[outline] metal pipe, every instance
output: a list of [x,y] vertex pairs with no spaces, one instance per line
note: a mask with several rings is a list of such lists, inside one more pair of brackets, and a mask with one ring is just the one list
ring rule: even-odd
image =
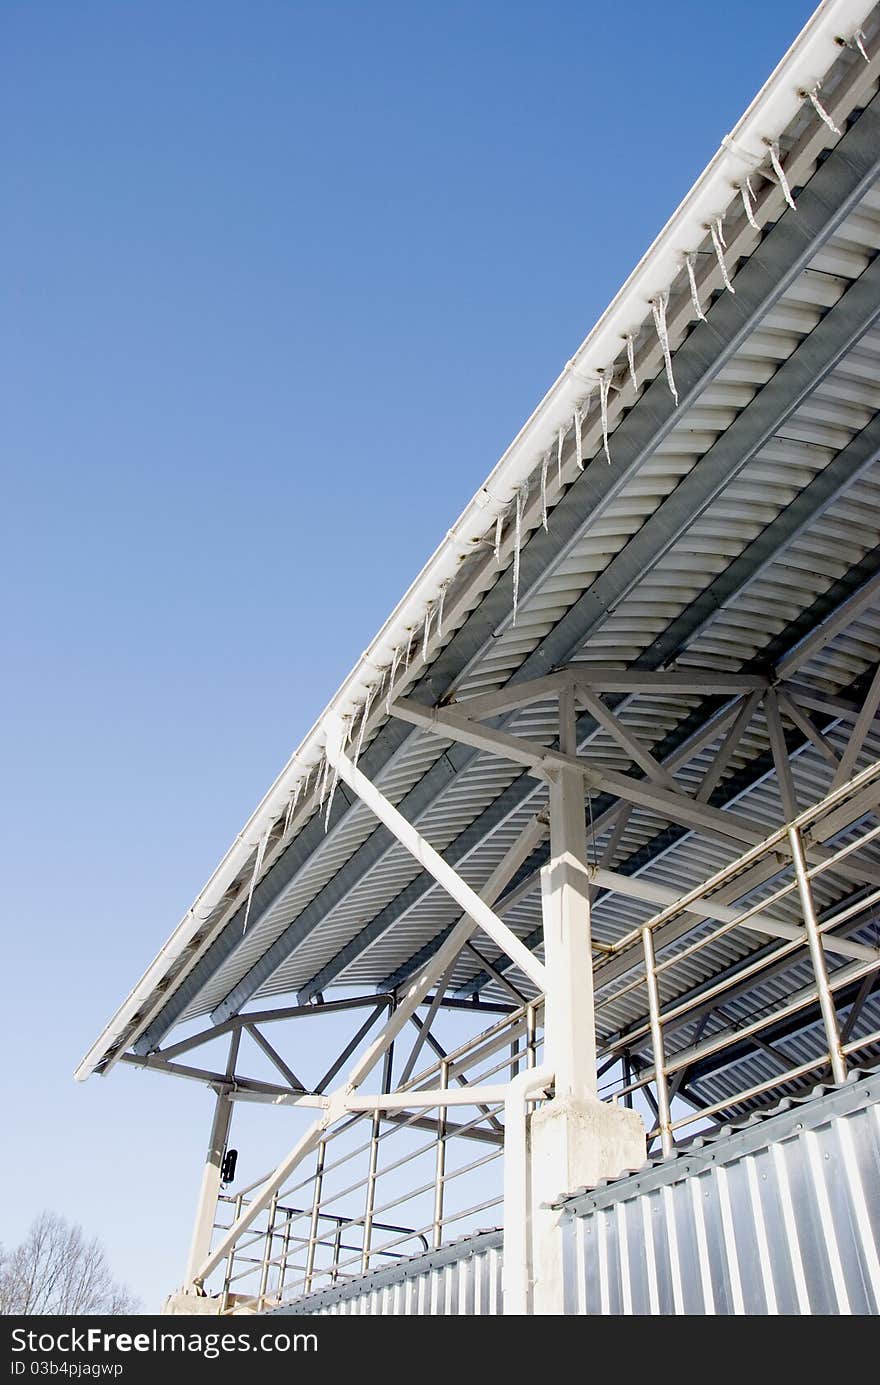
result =
[[506,1099],[507,1083],[472,1088],[440,1089],[413,1089],[408,1091],[379,1094],[352,1094],[344,1098],[344,1108],[350,1112],[371,1112],[375,1110],[405,1110],[411,1108],[430,1108],[436,1106],[466,1106],[500,1104]]
[[[655,929],[676,916],[726,882],[733,879],[749,866],[771,851],[775,847],[784,842],[791,826],[799,829],[808,825],[870,783],[880,775],[880,761],[876,761],[846,784],[829,794],[824,799],[805,810],[789,826],[777,829],[763,840],[648,920],[645,926]],[[642,926],[640,925],[613,943],[614,953],[621,952],[638,939]],[[601,970],[597,975],[597,981],[601,975]]]
[[317,1241],[318,1222],[322,1192],[324,1167],[326,1152],[326,1139],[322,1139],[318,1146],[316,1160],[316,1169],[315,1173],[305,1276],[305,1292],[309,1292],[313,1275]]
[[[232,1281],[236,1249],[236,1244],[234,1243],[230,1248],[226,1263],[223,1289],[221,1299],[220,1311],[224,1312],[228,1308],[231,1285]],[[235,1208],[233,1222],[241,1214],[243,1198],[240,1193],[235,1199]]]
[[271,1262],[275,1223],[278,1203],[278,1193],[276,1192],[271,1201],[269,1212],[267,1228],[264,1241],[264,1248],[258,1295],[258,1306],[261,1311],[264,1307],[268,1281],[269,1267]]
[[835,1083],[843,1083],[846,1079],[846,1061],[842,1051],[836,1012],[832,993],[829,987],[828,975],[818,922],[799,829],[793,825],[788,829],[788,836],[808,942],[810,956],[826,1038],[832,1073]]
[[334,1238],[332,1263],[330,1279],[331,1283],[335,1283],[338,1277],[340,1263],[339,1258],[342,1242],[342,1230],[343,1224],[340,1220],[337,1224]]
[[532,1298],[533,1268],[531,1237],[531,1189],[529,1147],[527,1123],[527,1101],[552,1085],[554,1074],[549,1066],[528,1068],[509,1084],[505,1101],[504,1194],[504,1257],[502,1275],[504,1315],[525,1315],[529,1313]]
[[650,1030],[653,1054],[655,1083],[658,1111],[658,1123],[663,1154],[670,1155],[674,1147],[670,1111],[670,1105],[664,1054],[659,992],[655,968],[655,956],[651,928],[645,927],[642,932],[650,1021]]
[[[444,1181],[446,1158],[446,1107],[439,1107],[438,1114],[435,1172],[433,1231],[433,1247],[438,1250],[442,1244],[443,1231]],[[445,1089],[448,1085],[448,1064],[444,1062],[441,1068],[441,1087]]]
[[366,1185],[361,1264],[361,1273],[366,1274],[369,1268],[372,1231],[372,1223],[375,1201],[375,1194],[380,1128],[380,1115],[377,1109],[371,1119],[371,1134],[368,1171]]
[[285,1219],[282,1243],[282,1251],[278,1271],[278,1298],[279,1302],[283,1301],[288,1262],[291,1233],[292,1213],[288,1212]]

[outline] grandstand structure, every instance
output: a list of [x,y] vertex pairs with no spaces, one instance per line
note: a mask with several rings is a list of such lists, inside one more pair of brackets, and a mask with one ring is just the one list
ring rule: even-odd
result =
[[[186,1273],[169,1311],[458,1314],[878,1312],[880,1301],[880,887],[880,7],[858,0],[825,0],[309,732],[177,928],[76,1069],[80,1080],[128,1063],[211,1088],[216,1104]],[[296,1138],[279,1164],[250,1185],[234,1181],[234,1115],[241,1103],[281,1107]]]

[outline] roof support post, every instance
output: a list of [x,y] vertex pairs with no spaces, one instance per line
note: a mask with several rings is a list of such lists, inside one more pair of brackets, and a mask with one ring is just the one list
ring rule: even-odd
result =
[[[583,777],[577,770],[565,768],[552,773],[550,788],[550,861],[541,870],[542,911],[547,985],[545,996],[545,1044],[549,1062],[556,1073],[556,1095],[580,1098],[596,1095],[597,1087],[589,892],[590,879],[586,856],[586,830]],[[575,754],[575,707],[569,689],[559,697],[560,747],[563,753]]]
[[[583,777],[576,767],[563,766],[550,773],[550,862],[541,869],[542,905],[547,981],[545,996],[545,1048],[547,1068],[554,1073],[554,1097],[530,1117],[528,1135],[528,1271],[525,1278],[506,1262],[511,1250],[505,1246],[505,1312],[518,1311],[507,1304],[517,1293],[521,1302],[531,1290],[531,1312],[547,1316],[564,1313],[563,1247],[558,1214],[547,1206],[560,1194],[641,1165],[645,1157],[645,1132],[640,1116],[632,1110],[608,1105],[598,1100],[589,894],[590,878],[587,862]],[[560,750],[570,756],[576,752],[576,716],[573,689],[559,695]],[[505,1207],[513,1202],[516,1168],[506,1172]],[[512,1133],[507,1156],[520,1148]]]
[[[191,1287],[199,1267],[209,1253],[214,1228],[221,1181],[221,1168],[228,1140],[233,1108],[233,1104],[226,1090],[217,1090],[214,1112],[188,1261],[185,1282],[187,1290]],[[241,1029],[236,1027],[231,1034],[226,1073],[228,1077],[233,1078],[241,1039]]]

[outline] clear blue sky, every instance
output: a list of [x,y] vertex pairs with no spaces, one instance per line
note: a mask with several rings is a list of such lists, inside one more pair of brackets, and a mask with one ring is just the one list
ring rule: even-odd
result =
[[0,127],[4,131],[2,392],[3,528],[2,832],[4,971],[0,1241],[13,1242],[43,1205],[55,1206],[104,1238],[116,1270],[153,1309],[181,1275],[206,1131],[210,1098],[196,1087],[126,1070],[75,1087],[73,1066],[178,920],[276,772],[809,15],[806,0],[602,4],[571,0],[410,2],[6,0],[0,20]]

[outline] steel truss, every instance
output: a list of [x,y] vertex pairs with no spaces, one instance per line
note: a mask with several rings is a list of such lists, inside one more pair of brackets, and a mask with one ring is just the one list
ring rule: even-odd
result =
[[[864,1030],[880,970],[880,950],[864,929],[880,901],[879,766],[869,743],[880,701],[880,666],[834,696],[805,683],[804,667],[880,596],[880,548],[749,668],[737,673],[674,666],[709,620],[880,457],[880,426],[869,423],[655,640],[632,670],[576,662],[578,653],[619,603],[878,319],[880,270],[876,261],[852,284],[527,659],[504,690],[457,701],[454,689],[509,617],[509,575],[487,591],[416,687],[375,712],[358,764],[347,752],[341,723],[327,745],[339,785],[326,813],[330,834],[361,803],[370,808],[378,827],[213,1009],[211,1027],[162,1049],[165,1037],[218,966],[239,947],[252,894],[256,921],[309,860],[323,828],[308,803],[290,841],[272,840],[263,879],[235,895],[187,960],[172,994],[137,1021],[132,1047],[109,1058],[202,1082],[214,1089],[216,1104],[186,1282],[197,1293],[223,1269],[222,1309],[232,1307],[244,1283],[258,1306],[284,1297],[297,1254],[303,1292],[418,1244],[439,1246],[461,1212],[449,1212],[447,1190],[462,1173],[448,1158],[459,1138],[480,1149],[463,1172],[483,1170],[504,1152],[506,1311],[532,1311],[540,1215],[529,1198],[528,1110],[641,1103],[650,1117],[647,1139],[668,1152],[700,1123],[747,1111],[826,1072],[840,1082],[854,1056],[877,1051],[880,1031]],[[854,207],[880,170],[878,97],[849,129],[798,198],[798,221],[782,215],[755,250],[744,228],[737,243],[754,251],[737,277],[736,298],[721,297],[675,353],[683,409],[691,405]],[[589,466],[557,504],[552,535],[540,530],[533,497],[524,518],[521,603],[673,427],[675,414],[660,380],[649,386],[615,431],[616,468]],[[295,1007],[244,1012],[276,969],[389,852],[402,845],[422,867],[418,878],[300,987]],[[219,1181],[234,1105],[241,1101],[305,1108],[315,1119],[279,1165],[256,1184],[226,1196]],[[452,925],[383,981],[376,995],[325,1001],[324,992],[431,888],[445,891],[460,912]],[[417,827],[424,813],[483,754],[521,767],[522,774],[441,855]],[[346,1009],[366,1016],[322,1077],[308,1086],[264,1031],[270,1024]],[[432,1216],[409,1228],[380,1201],[381,1180],[407,1160],[383,1160],[391,1136],[414,1131],[430,1136]],[[734,860],[684,894],[643,875],[642,868],[687,836],[718,844]],[[415,732],[454,743],[395,807],[376,782]],[[327,1196],[337,1136],[365,1129],[362,1211],[331,1211]],[[461,872],[471,850],[524,805],[531,818],[479,891]],[[737,791],[769,773],[779,788],[780,822],[769,836],[738,808]],[[450,1054],[432,1030],[440,1012],[457,1008],[495,1018],[484,1033]],[[658,693],[682,700],[682,715],[668,743],[651,741],[637,721],[641,699]],[[792,758],[806,748],[827,765],[831,790],[819,805],[799,804]],[[613,895],[628,901],[640,922],[621,936],[598,936],[595,907]],[[751,985],[770,980],[784,982],[784,1000],[745,1018],[739,1004]],[[521,710],[550,706],[557,719],[550,743],[517,732]],[[245,1035],[275,1071],[274,1082],[243,1076],[238,1069]],[[192,1066],[188,1055],[223,1034],[230,1039],[224,1070]],[[742,776],[733,766],[759,716],[768,746]],[[645,813],[666,826],[636,852],[625,851],[628,828]],[[511,920],[517,905],[540,892],[541,923],[525,936]],[[741,1061],[758,1052],[774,1066],[771,1077],[745,1081]],[[735,937],[739,959],[719,969],[711,949]],[[609,737],[626,769],[609,768],[595,751]],[[816,152],[806,135],[789,165],[808,167]],[[711,764],[694,783],[693,762],[713,745]],[[831,880],[833,902],[822,910],[816,893]],[[467,1208],[469,1215],[502,1203],[498,1196]],[[405,1033],[413,1044],[394,1076]],[[706,1094],[718,1079],[728,1080],[722,1096]]]
[[[394,807],[346,754],[341,724],[329,752],[337,774],[461,907],[461,917],[433,954],[403,986],[384,994],[241,1014],[148,1056],[126,1055],[125,1061],[207,1082],[218,1095],[187,1281],[198,1290],[221,1265],[227,1265],[225,1303],[231,1304],[240,1246],[261,1246],[259,1301],[266,1302],[279,1234],[284,1241],[281,1295],[291,1252],[291,1224],[309,1215],[310,1235],[292,1239],[306,1248],[306,1289],[316,1280],[316,1255],[333,1240],[333,1279],[358,1227],[360,1271],[376,1257],[370,1239],[382,1226],[401,1242],[424,1236],[442,1243],[446,1148],[459,1136],[480,1142],[506,1152],[505,1222],[528,1227],[522,1155],[527,1103],[569,1097],[596,1101],[601,1077],[616,1069],[613,1096],[624,1107],[644,1093],[664,1152],[696,1120],[714,1117],[828,1067],[836,1081],[845,1075],[848,1056],[880,1041],[880,1035],[851,1037],[880,969],[880,948],[851,936],[880,898],[880,868],[863,852],[880,834],[880,826],[864,826],[854,843],[833,845],[852,824],[873,824],[880,799],[880,762],[839,783],[863,753],[874,715],[844,698],[822,696],[798,683],[799,658],[769,677],[674,671],[652,675],[571,666],[504,692],[436,708],[401,698],[390,707],[396,717],[524,765],[550,806],[539,809],[478,894]],[[594,826],[614,836],[633,807],[647,806],[670,821],[743,852],[732,864],[684,895],[613,869],[613,850],[598,863],[587,860],[586,792],[614,795],[615,803]],[[220,1168],[233,1105],[240,1100],[314,1108],[317,1119],[261,1185],[237,1196],[234,1220],[215,1234]],[[662,761],[605,698],[623,696],[623,708],[658,686],[670,695],[724,697],[724,710],[710,730],[720,747],[701,783],[687,791],[675,773],[697,753],[692,749]],[[504,1016],[474,1044],[470,1065],[507,1050],[488,1075],[506,1069],[508,1081],[468,1080],[465,1060],[451,1059],[430,1031],[438,1012],[457,1003],[447,992],[459,957],[476,953],[477,961],[519,1006],[495,1004]],[[435,1215],[431,1226],[409,1229],[381,1220],[375,1199],[383,1127],[430,1131],[436,1142]],[[759,708],[764,711],[785,819],[768,839],[747,818],[707,803]],[[370,1010],[341,1056],[310,1092],[260,1027],[326,1010]],[[320,1189],[330,1131],[355,1119],[370,1124],[367,1205],[362,1216],[346,1217],[323,1210]],[[812,975],[779,1009],[744,1026],[724,1009],[753,974],[784,970],[792,955],[808,956]],[[780,1074],[722,1102],[708,1103],[693,1090],[700,1074],[750,1048],[774,1055]],[[834,784],[823,803],[801,812],[796,802],[784,730],[786,720],[833,764]],[[686,958],[733,931],[752,939],[742,964],[704,985],[664,995],[665,984]],[[600,890],[658,906],[654,916],[612,944],[590,939],[590,901]],[[550,698],[558,703],[559,735],[551,747],[496,728],[491,719]],[[584,709],[619,744],[640,776],[597,768],[577,748],[578,711]],[[509,900],[541,885],[544,962],[503,921]],[[641,1020],[603,1038],[603,995],[613,983],[613,1003],[644,987],[647,1007]],[[818,1057],[793,1067],[776,1044],[780,1034],[820,1024],[824,1039]],[[275,1084],[240,1077],[235,1067],[242,1033],[249,1033],[280,1076]],[[229,1063],[223,1073],[189,1067],[177,1060],[223,1033],[230,1035]],[[309,1156],[318,1156],[311,1209],[287,1206],[282,1198],[292,1176]],[[848,895],[842,906],[819,918],[812,882],[833,875]],[[390,1052],[408,1025],[416,1030],[414,1045],[394,1086]],[[842,751],[813,719],[853,725]],[[529,1311],[529,1274],[507,1287],[509,1301]],[[740,904],[783,873],[787,862],[793,877],[755,905]],[[549,836],[549,861],[523,879],[522,870]],[[412,1077],[426,1044],[440,1059],[428,1075]],[[339,1082],[339,1074],[380,1019],[383,1026]],[[796,894],[802,922],[780,914],[778,905]],[[363,1084],[384,1059],[381,1090],[366,1092]],[[500,955],[490,960],[474,944],[478,930]],[[691,1041],[677,1048],[675,1036],[692,1024]],[[449,1120],[456,1107],[471,1108],[470,1120]],[[834,997],[849,1010],[841,1026]],[[803,651],[804,660],[818,648],[814,637]],[[690,1108],[676,1120],[675,1100]]]
[[[730,244],[731,259],[749,254],[738,274],[736,299],[723,295],[708,309],[709,326],[699,325],[675,351],[682,408],[688,407],[858,201],[880,167],[877,154],[880,107],[872,100],[810,179],[798,201],[797,216],[779,218],[756,248],[754,232],[746,224]],[[664,505],[640,543],[652,542],[659,553],[706,500],[726,464],[733,476],[768,427],[771,394],[779,418],[786,416],[797,393],[823,377],[840,351],[873,319],[876,288],[869,270],[804,341],[770,395],[765,388],[745,410],[729,441],[703,459],[692,482]],[[522,554],[523,592],[561,557],[591,515],[599,514],[673,425],[675,416],[662,381],[656,380],[616,428],[615,467],[590,466],[555,506],[553,535],[541,531],[533,498],[524,517],[524,529],[532,535]],[[221,1022],[246,1004],[283,960],[358,883],[394,842],[380,827],[216,1007],[212,1018]],[[417,700],[438,703],[509,617],[511,576],[506,573],[483,599],[412,693]],[[218,929],[201,940],[173,994],[140,1023],[137,1052],[152,1052],[220,962],[235,951],[241,936],[241,901],[235,900]],[[530,656],[523,677],[563,663],[606,618],[629,578],[618,564],[616,584],[605,603],[589,592]],[[722,590],[724,581],[742,584],[768,557],[757,540],[718,580],[656,643],[647,656],[653,667],[663,667],[730,593]],[[267,847],[267,869],[253,896],[255,920],[302,867],[324,833],[311,802],[300,809],[302,831]],[[789,537],[866,463],[855,445],[841,462],[825,494],[820,477],[802,506],[792,505],[771,529]],[[469,747],[458,744],[450,757],[443,756],[399,807],[413,821],[470,763]],[[351,944],[329,970],[309,983],[317,995],[344,965],[404,912],[431,884],[430,876],[420,878]],[[368,730],[363,765],[372,778],[403,749],[408,734],[400,722],[388,722],[371,745]],[[795,179],[812,169],[822,142],[821,131],[809,130],[788,155]],[[354,798],[344,789],[337,794],[329,825],[331,832],[351,811]],[[640,572],[645,555],[637,545],[627,545],[626,571]],[[670,320],[670,337],[674,342],[685,324]],[[377,727],[383,719],[378,705],[373,716]],[[448,611],[451,628],[456,623],[452,604]],[[565,466],[573,471],[573,457],[565,456]]]

